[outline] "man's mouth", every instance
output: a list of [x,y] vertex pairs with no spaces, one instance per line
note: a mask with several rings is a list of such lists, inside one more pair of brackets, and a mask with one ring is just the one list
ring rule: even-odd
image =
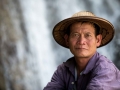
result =
[[86,50],[86,48],[76,48],[74,49],[82,50]]

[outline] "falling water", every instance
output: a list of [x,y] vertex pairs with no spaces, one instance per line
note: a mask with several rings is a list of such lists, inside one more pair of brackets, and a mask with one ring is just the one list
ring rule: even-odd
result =
[[[66,49],[58,45],[53,39],[52,34],[52,30],[55,24],[59,22],[59,21],[72,16],[73,13],[84,10],[91,11],[97,15],[98,16],[108,19],[115,27],[119,25],[118,17],[120,17],[119,8],[119,1],[115,0],[114,1],[110,0],[105,1],[105,0],[78,0],[74,0],[74,2],[69,0],[19,0],[20,5],[21,7],[25,25],[26,34],[27,40],[29,42],[24,42],[21,40],[17,41],[17,52],[18,50],[17,57],[22,59],[25,53],[26,58],[27,59],[25,63],[27,63],[27,69],[25,70],[24,71],[25,67],[20,66],[20,70],[24,73],[23,76],[23,80],[19,80],[22,78],[15,78],[18,84],[19,83],[23,83],[25,87],[26,90],[38,90],[43,89],[44,86],[50,81],[51,77],[55,70],[57,66],[63,62],[68,58],[72,56],[68,49]],[[113,43],[111,43],[107,46],[103,47],[98,50],[101,53],[107,56],[108,58],[113,59],[114,48],[109,47],[112,47]],[[18,28],[17,24],[12,15],[15,12],[8,12],[11,13],[11,14],[15,28],[18,30],[19,36],[23,37],[22,36],[22,34]],[[24,44],[26,44],[30,51],[26,52],[25,51],[25,49]],[[12,66],[16,65],[16,66],[12,68],[15,68],[17,67],[16,63],[13,60],[14,65]],[[8,90],[12,90],[10,86]],[[109,48],[109,53],[107,50]],[[5,74],[8,75],[8,74],[9,73]]]
[[[63,47],[56,46],[57,48],[52,47],[53,43],[51,43],[51,33],[54,25],[61,20],[65,18],[69,17],[74,13],[83,10],[87,10],[91,11],[97,15],[107,19],[111,21],[109,22],[115,23],[115,22],[117,18],[111,19],[111,17],[118,17],[117,15],[120,15],[120,14],[118,14],[118,9],[116,10],[114,9],[118,7],[117,5],[115,6],[112,5],[112,1],[110,2],[107,1],[106,3],[108,3],[108,8],[106,8],[104,0],[94,1],[90,1],[86,2],[84,1],[74,0],[74,2],[70,2],[69,0],[64,0],[64,4],[62,0],[54,0],[54,4],[52,1],[44,0],[26,0],[22,1],[20,0],[26,25],[29,41],[29,47],[31,48],[31,52],[32,52],[34,56],[34,60],[38,63],[38,66],[42,88],[49,82],[51,77],[53,73],[56,68],[56,66],[60,64],[61,63],[54,64],[57,62],[56,60],[63,62],[66,59],[62,60],[62,57],[68,58],[68,57],[72,56],[67,50],[62,48]],[[108,47],[104,47],[98,50],[98,51],[102,53],[108,57],[109,58],[113,58],[112,56],[112,53],[109,53],[108,52],[106,48]],[[107,9],[110,7],[116,11],[111,10]],[[53,14],[52,10],[56,10]],[[112,15],[109,14],[112,13]],[[105,9],[107,10],[102,10]],[[115,1],[114,3],[116,3]],[[67,56],[66,54],[67,52]],[[102,6],[104,7],[101,7]],[[89,8],[90,7],[92,8]],[[104,13],[101,13],[102,12]]]
[[52,73],[55,69],[55,66],[53,60],[54,60],[54,56],[52,52],[50,38],[51,31],[50,33],[47,25],[48,23],[47,24],[45,16],[46,9],[44,0],[26,0],[22,1],[20,0],[20,1],[22,8],[25,22],[29,40],[29,46],[34,57],[31,59],[30,59],[33,63],[33,61],[37,63],[37,68],[39,71],[39,75],[41,75],[37,78],[41,81],[41,85],[44,86],[45,86],[47,81],[51,79],[50,78],[52,75],[51,71]]

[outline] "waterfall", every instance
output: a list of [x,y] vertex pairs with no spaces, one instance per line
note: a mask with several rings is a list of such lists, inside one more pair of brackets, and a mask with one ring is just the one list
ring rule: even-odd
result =
[[[10,62],[9,60],[10,65],[6,63],[4,63],[6,82],[8,83],[6,84],[7,90],[20,90],[21,86],[24,90],[42,90],[50,80],[52,76],[58,65],[59,65],[63,62],[64,62],[73,55],[70,53],[69,49],[64,48],[58,45],[54,40],[52,36],[52,30],[55,25],[56,24],[60,21],[66,18],[70,17],[75,13],[81,11],[90,11],[94,13],[95,15],[106,19],[110,21],[114,25],[117,32],[120,28],[119,26],[120,14],[119,12],[120,4],[119,0],[95,0],[97,1],[91,0],[76,0],[72,1],[68,0],[18,0],[20,5],[21,10],[21,14],[22,14],[24,20],[22,21],[20,16],[19,15],[20,13],[16,14],[17,10],[16,11],[17,5],[16,3],[11,3],[16,1],[14,0],[6,0],[4,1],[9,1],[10,5],[10,6],[6,6],[7,10],[10,14],[10,15],[14,29],[11,34],[14,36],[12,37],[18,37],[12,42],[8,39],[7,43],[11,45],[7,45],[9,46],[14,46],[16,47],[11,49],[15,49],[16,53],[11,57],[9,56]],[[115,49],[113,48],[114,44],[112,41],[111,43],[106,46],[103,47],[98,49],[98,51],[112,60],[114,59],[114,55]],[[12,83],[16,82],[15,87],[11,87],[10,83],[12,82]],[[20,22],[24,22],[22,26],[23,28],[24,26],[24,30],[20,28]],[[7,36],[6,36],[1,39],[5,42]],[[16,34],[12,34],[13,32],[18,33]],[[11,11],[9,7],[13,8],[12,9]],[[3,32],[5,32],[4,29]],[[7,54],[6,57],[8,57]],[[109,48],[109,53],[108,51]],[[16,74],[18,75],[13,75]]]
[[[37,61],[37,68],[39,71],[40,79],[42,88],[50,81],[51,77],[57,66],[67,59],[68,58],[72,56],[72,55],[69,51],[69,50],[63,48],[58,45],[57,45],[54,47],[54,45],[52,45],[57,43],[51,43],[55,41],[53,39],[53,41],[51,40],[52,36],[52,30],[55,24],[61,20],[72,16],[72,14],[82,10],[86,10],[91,11],[96,14],[96,15],[107,19],[111,21],[109,22],[115,23],[116,20],[118,16],[116,15],[120,15],[118,12],[119,9],[115,10],[115,9],[119,7],[117,6],[118,4],[115,6],[112,5],[112,0],[111,2],[102,0],[98,2],[99,1],[90,1],[86,2],[81,0],[74,0],[74,2],[70,2],[69,0],[60,1],[62,0],[51,0],[53,1],[47,0],[23,0],[25,1],[20,0],[21,6],[22,6],[23,14],[25,22],[26,28],[28,34],[29,42],[29,46],[33,55],[33,57],[34,58],[30,59],[33,63],[34,59],[36,63]],[[108,46],[107,46],[100,48],[98,51],[103,54],[107,56],[108,58],[113,59],[112,53],[108,52],[107,50]],[[108,4],[108,8],[105,7],[106,2]],[[113,10],[110,11],[109,8],[110,6]],[[112,17],[117,17],[113,19],[110,18]],[[108,14],[112,13],[112,16]],[[102,10],[105,8],[106,8],[106,10]],[[115,51],[113,50],[111,49],[111,51]],[[100,7],[103,6],[104,4],[104,7]],[[88,7],[92,6],[91,7],[91,8]],[[116,11],[113,11],[114,10]],[[102,12],[104,13],[101,13]]]
[[[33,56],[29,58],[30,62],[36,62],[35,66],[34,66],[38,71],[39,69],[39,75],[38,79],[40,80],[41,84],[41,86],[45,86],[48,81],[48,79],[49,81],[52,75],[51,71],[53,72],[55,69],[54,56],[51,48],[50,35],[51,33],[48,28],[45,16],[46,9],[44,0],[24,0],[24,2],[20,0],[20,5],[21,3],[24,18],[27,32],[28,34],[29,42],[29,46],[27,47],[30,47],[31,52]],[[37,68],[36,66],[37,64]]]

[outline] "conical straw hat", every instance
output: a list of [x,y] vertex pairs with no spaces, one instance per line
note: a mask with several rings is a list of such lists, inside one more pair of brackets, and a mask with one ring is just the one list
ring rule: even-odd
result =
[[55,26],[53,30],[53,36],[56,42],[62,46],[68,48],[68,47],[65,42],[64,36],[66,33],[66,32],[71,24],[76,23],[74,22],[87,21],[92,22],[96,24],[100,27],[100,31],[102,35],[102,41],[100,46],[98,47],[101,47],[107,44],[113,39],[114,33],[114,28],[112,24],[107,20],[96,16],[92,13],[87,11],[84,11],[76,13],[71,17],[63,20],[57,24]]

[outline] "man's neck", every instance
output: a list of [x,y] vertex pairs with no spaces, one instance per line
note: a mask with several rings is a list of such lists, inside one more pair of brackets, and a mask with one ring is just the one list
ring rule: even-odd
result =
[[75,57],[76,64],[77,72],[80,73],[84,70],[87,65],[89,61],[92,56],[88,58],[79,58]]

